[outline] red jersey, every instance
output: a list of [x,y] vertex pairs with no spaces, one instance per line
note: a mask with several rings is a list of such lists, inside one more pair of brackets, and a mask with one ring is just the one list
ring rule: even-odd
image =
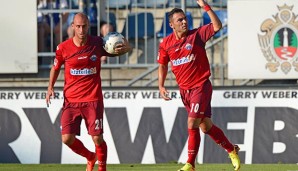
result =
[[158,63],[166,65],[171,62],[172,71],[180,88],[186,90],[201,86],[211,75],[210,70],[209,62],[206,54],[205,45],[208,40],[215,34],[214,29],[212,23],[208,24],[198,28],[197,29],[189,30],[186,37],[177,41],[174,33],[171,34],[163,39],[159,46],[158,59],[157,58]]
[[54,63],[54,69],[59,71],[61,67],[64,63],[64,75],[65,79],[64,92],[64,97],[67,102],[86,102],[99,100],[103,100],[102,93],[100,72],[101,68],[101,56],[111,56],[103,48],[103,42],[102,38],[95,36],[88,36],[87,40],[86,45],[81,47],[77,47],[73,42],[72,38],[65,41],[58,45],[56,51],[56,57]]

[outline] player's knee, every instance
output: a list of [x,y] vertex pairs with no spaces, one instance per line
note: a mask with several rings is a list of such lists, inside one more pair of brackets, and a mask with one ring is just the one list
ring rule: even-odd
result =
[[188,129],[195,129],[200,127],[200,123],[201,119],[199,118],[193,118],[189,117],[188,120]]
[[102,135],[98,135],[100,136],[92,136],[92,138],[94,142],[96,145],[100,145],[104,140]]
[[209,129],[205,127],[200,127],[202,132],[205,134],[210,130],[211,129]]
[[65,145],[70,146],[68,145],[72,145],[75,140],[75,137],[70,135],[62,135],[62,141]]
[[207,134],[213,125],[213,123],[210,118],[206,117],[204,118],[203,118],[200,124],[201,131],[206,134],[206,132]]

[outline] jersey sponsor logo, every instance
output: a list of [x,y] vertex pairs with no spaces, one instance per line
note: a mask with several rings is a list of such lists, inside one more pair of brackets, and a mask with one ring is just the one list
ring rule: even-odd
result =
[[188,63],[194,60],[195,60],[195,58],[193,54],[191,54],[185,57],[180,58],[175,60],[171,60],[173,65],[173,66],[177,66]]
[[96,68],[97,67],[93,67],[93,68],[88,69],[90,68],[78,69],[70,69],[70,74],[73,75],[90,75],[95,74],[97,73]]
[[95,55],[93,55],[90,57],[91,61],[96,61],[97,60],[97,56]]

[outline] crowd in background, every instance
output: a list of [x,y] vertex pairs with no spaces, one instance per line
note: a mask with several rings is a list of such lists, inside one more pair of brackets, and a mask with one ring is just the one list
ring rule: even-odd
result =
[[[53,48],[54,48],[61,42],[69,38],[73,37],[73,30],[71,26],[72,21],[73,17],[76,12],[70,12],[66,10],[73,9],[80,10],[88,15],[90,21],[91,27],[90,31],[92,35],[97,35],[97,11],[96,0],[37,0],[37,4],[38,38],[38,52],[46,52],[55,50],[56,49],[51,49],[51,32],[53,36]],[[100,0],[100,9],[99,13],[100,19],[100,35],[105,36],[109,32],[114,30],[112,25],[106,22],[107,16],[105,10],[106,4],[106,0]],[[55,12],[49,12],[49,10],[53,10]],[[57,12],[57,10],[61,10],[61,12]]]

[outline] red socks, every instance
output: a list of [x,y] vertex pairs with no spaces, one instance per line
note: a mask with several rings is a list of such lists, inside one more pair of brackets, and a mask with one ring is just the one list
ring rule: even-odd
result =
[[74,143],[71,145],[69,145],[69,148],[71,148],[71,150],[80,155],[86,158],[88,159],[86,160],[92,160],[94,155],[94,153],[90,152],[83,144],[79,139],[75,139]]
[[[195,160],[199,149],[201,137],[200,136],[200,129],[198,128],[196,129],[188,129],[189,136],[188,141],[188,158],[187,163],[190,163],[194,168],[195,166]],[[234,146],[229,141],[226,137],[221,129],[214,125],[213,125],[210,130],[205,134],[207,134],[219,145],[223,147],[228,153],[234,150]]]
[[[95,145],[96,149],[96,153],[98,160],[98,171],[106,171],[107,152],[107,146],[105,141],[99,145]],[[72,150],[73,151],[78,154],[86,158],[88,159],[86,160],[93,160],[94,154],[95,153],[90,152],[83,144],[79,139],[75,139],[74,143],[73,144],[69,146]]]
[[198,128],[196,129],[188,129],[189,136],[188,141],[188,158],[187,163],[190,163],[194,168],[195,166],[195,161],[198,151],[200,144],[201,137],[200,136],[200,129]]
[[226,137],[221,129],[214,125],[213,125],[210,130],[205,134],[207,134],[219,145],[221,146],[229,153],[234,150],[234,146],[229,141]]
[[98,171],[106,171],[106,167],[107,155],[107,146],[105,141],[103,141],[100,145],[96,145],[96,154],[98,158]]

